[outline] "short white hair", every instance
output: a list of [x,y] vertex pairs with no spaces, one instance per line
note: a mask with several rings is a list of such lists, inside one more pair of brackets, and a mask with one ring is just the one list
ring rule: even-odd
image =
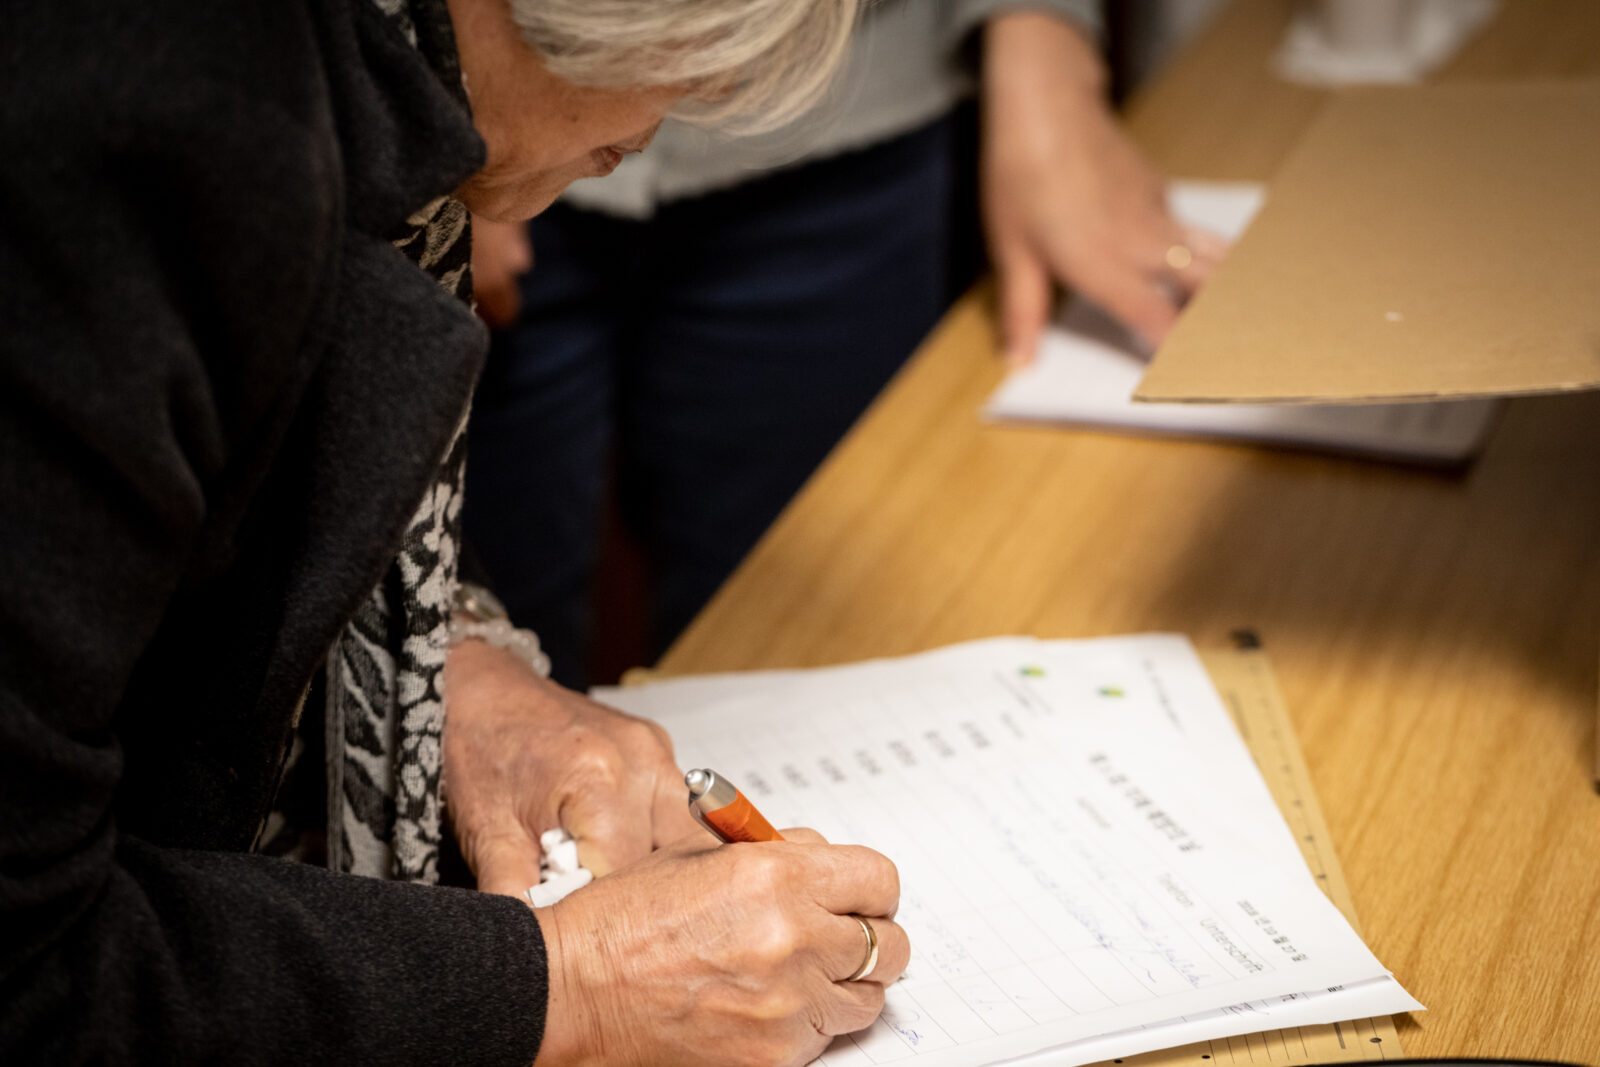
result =
[[680,118],[752,132],[776,128],[798,117],[821,98],[843,59],[861,0],[511,0],[512,15],[526,42],[539,51],[552,73],[578,84],[619,89],[675,85],[704,87],[703,98],[680,109]]

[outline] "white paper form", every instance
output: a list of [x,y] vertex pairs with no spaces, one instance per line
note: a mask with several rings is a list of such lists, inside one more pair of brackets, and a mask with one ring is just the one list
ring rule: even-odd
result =
[[[1068,1067],[1248,1033],[1256,1033],[1327,1022],[1376,1017],[1407,1009],[1396,1008],[1396,982],[1389,978],[1342,987],[1231,1006],[1217,1011],[1092,1038],[1002,1062],[1017,1067]],[[1336,999],[1341,1003],[1330,1016],[1328,1004]]]
[[[927,671],[988,674],[1020,663],[1034,668],[1025,683],[1052,706],[1073,711],[1073,720],[1092,730],[1109,716],[1166,737],[1209,767],[1209,799],[1230,805],[1257,850],[1273,850],[1288,870],[1306,870],[1292,834],[1190,642],[1179,634],[1144,635],[1059,641],[1007,636],[970,642],[915,655],[814,670],[768,670],[669,679],[636,688],[595,690],[595,697],[641,715],[667,721],[727,697],[787,693],[791,702],[823,701],[869,689],[898,685]],[[1107,700],[1105,691],[1120,695]]]
[[[1308,405],[1172,404],[1135,403],[1132,398],[1152,354],[1147,346],[1102,309],[1086,300],[1069,298],[1056,325],[1047,330],[1033,364],[1010,372],[988,401],[983,412],[991,419],[1098,426],[1135,432],[1244,439],[1439,463],[1463,461],[1480,449],[1502,404],[1494,400],[1444,400],[1427,403]],[[1264,200],[1264,187],[1246,183],[1173,182],[1168,201],[1176,218],[1234,240],[1242,233]]]
[[[897,861],[904,891],[901,919],[913,939],[914,960],[877,1025],[834,1045],[822,1061],[831,1066],[915,1058],[919,1064],[993,1062],[1054,1047],[1049,1063],[1075,1062],[1297,1022],[1331,1021],[1369,1013],[1322,1005],[1301,990],[1382,978],[1385,973],[1313,884],[1251,761],[1183,638],[1157,636],[1118,641],[1045,643],[1006,638],[909,658],[828,670],[694,679],[596,695],[664,722],[674,734],[681,759],[725,771],[779,824],[812,824],[833,839],[871,844]],[[1214,763],[1196,789],[1181,784],[1198,766],[1193,749],[1226,751],[1218,719],[1238,752],[1228,754],[1246,786],[1218,791]],[[1216,708],[1199,714],[1189,737],[1173,708],[1191,703],[1192,668]],[[1276,825],[1252,815],[1264,804]],[[1263,849],[1263,823],[1277,836]]]
[[[1183,736],[1184,746],[1207,771],[1210,799],[1234,808],[1230,817],[1264,854],[1271,854],[1288,868],[1311,875],[1289,828],[1193,647],[1181,635],[1151,635],[1071,641],[1033,642],[1035,661],[1042,666],[1038,685],[1071,688],[1097,679],[1132,678],[1134,687],[1149,687],[1154,700],[1137,702],[1143,729],[1169,729]],[[1394,978],[1387,976],[1365,982],[1234,1005],[1218,1012],[1177,1019],[1095,1039],[1013,1062],[1035,1064],[1083,1063],[1242,1033],[1380,1016],[1423,1008]],[[1062,1051],[1071,1051],[1071,1060],[1062,1059]]]

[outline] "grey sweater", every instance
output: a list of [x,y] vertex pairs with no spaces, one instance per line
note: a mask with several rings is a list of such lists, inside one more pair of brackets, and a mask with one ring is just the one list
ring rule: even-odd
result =
[[839,78],[822,104],[811,114],[787,128],[758,136],[730,138],[681,122],[667,122],[645,153],[626,159],[610,177],[577,182],[563,198],[570,204],[626,217],[648,217],[658,204],[735,185],[760,172],[823,158],[877,143],[936,119],[975,89],[972,67],[966,46],[974,31],[991,16],[1008,10],[1040,10],[1070,20],[1095,36],[1101,31],[1099,0],[881,0],[870,5]]

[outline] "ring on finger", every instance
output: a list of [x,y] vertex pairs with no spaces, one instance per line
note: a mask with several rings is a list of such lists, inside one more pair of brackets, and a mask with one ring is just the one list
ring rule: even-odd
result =
[[862,963],[845,981],[859,981],[864,980],[871,975],[877,964],[879,956],[879,945],[876,933],[868,920],[860,916],[851,916],[860,924],[866,940],[866,948]]

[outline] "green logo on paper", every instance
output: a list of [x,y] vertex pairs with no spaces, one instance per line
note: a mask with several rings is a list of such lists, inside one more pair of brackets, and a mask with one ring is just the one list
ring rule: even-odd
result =
[[1021,676],[1031,678],[1040,678],[1045,677],[1045,671],[1037,666],[1030,665],[1021,667],[1019,672]]
[[1121,698],[1125,696],[1125,692],[1122,688],[1115,686],[1102,686],[1097,690],[1099,695],[1110,698]]

